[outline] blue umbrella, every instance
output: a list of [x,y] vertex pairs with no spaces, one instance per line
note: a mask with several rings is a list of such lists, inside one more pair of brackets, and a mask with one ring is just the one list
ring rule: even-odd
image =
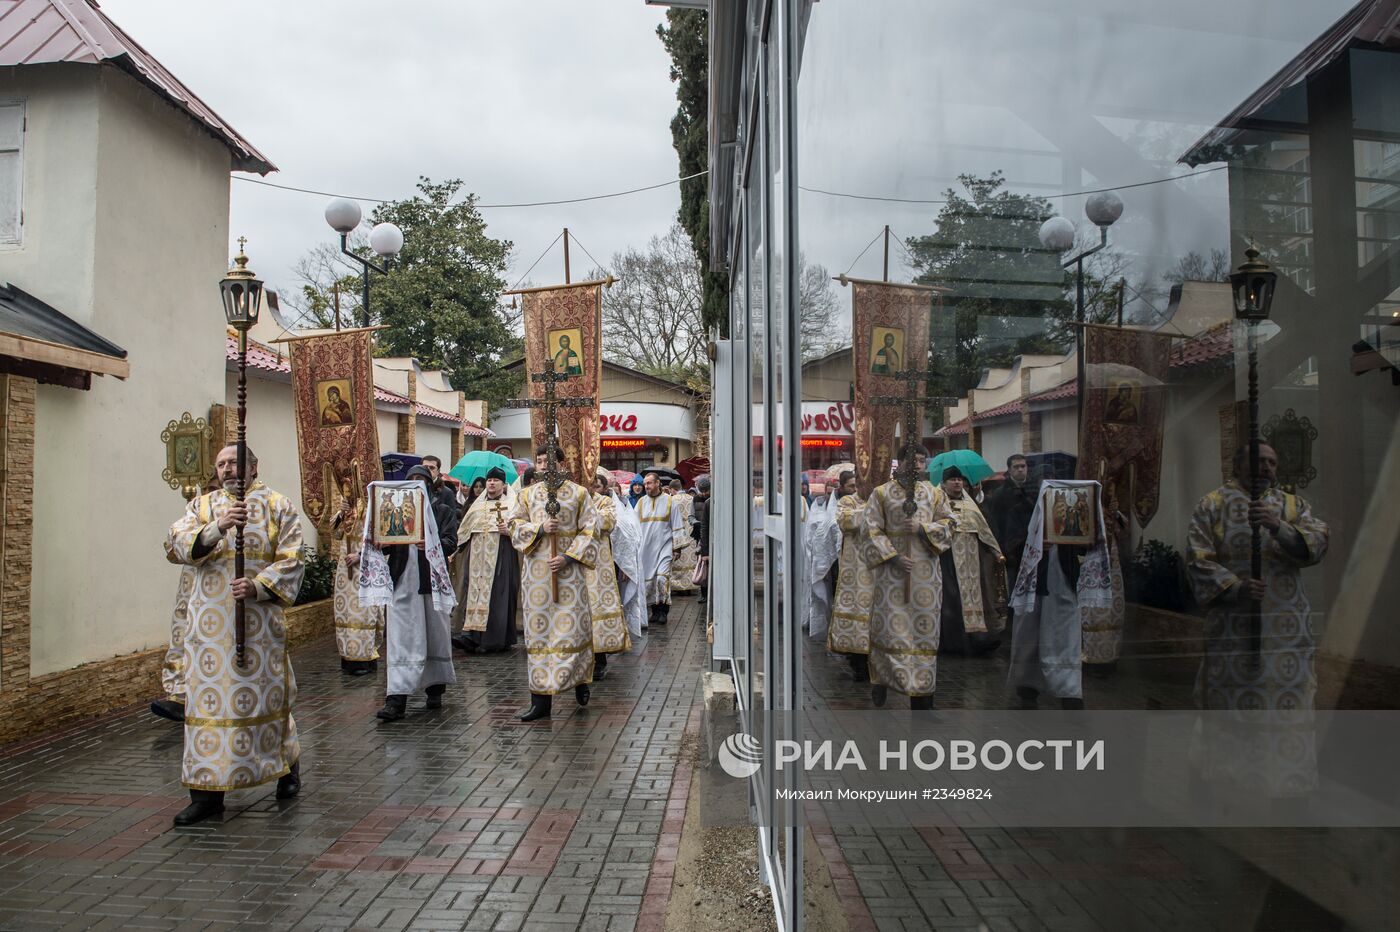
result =
[[513,483],[519,475],[511,459],[500,454],[488,451],[473,451],[468,453],[450,470],[449,474],[469,487],[477,478],[484,478],[491,469],[500,468],[505,474],[507,484]]
[[969,484],[974,485],[993,475],[995,471],[980,454],[972,450],[962,449],[939,454],[929,462],[928,469],[931,480],[936,485],[941,483],[943,472],[948,467],[956,466],[963,474]]

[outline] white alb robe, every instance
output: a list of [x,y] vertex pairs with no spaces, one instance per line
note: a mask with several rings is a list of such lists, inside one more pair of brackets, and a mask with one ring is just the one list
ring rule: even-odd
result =
[[647,605],[671,604],[670,572],[675,552],[680,549],[687,531],[683,523],[681,510],[669,494],[661,493],[655,497],[645,496],[636,503],[636,513],[641,526],[641,559]]

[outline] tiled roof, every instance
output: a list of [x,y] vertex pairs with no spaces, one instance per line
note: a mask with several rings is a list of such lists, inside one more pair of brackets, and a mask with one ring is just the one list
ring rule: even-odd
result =
[[1171,354],[1171,367],[1187,367],[1208,364],[1232,357],[1234,352],[1234,339],[1231,321],[1223,321],[1178,346]]
[[[270,372],[276,372],[290,376],[291,370],[289,359],[257,341],[249,339],[247,346],[247,362],[250,367]],[[462,431],[469,436],[492,437],[494,433],[468,420],[421,402],[414,402],[417,416],[430,418],[461,426]],[[375,400],[381,402],[404,406],[410,404],[407,397],[375,385]],[[230,363],[237,360],[238,342],[236,333],[228,330],[226,341],[226,358]]]
[[99,64],[109,62],[124,69],[186,113],[224,143],[234,156],[234,169],[265,174],[277,170],[274,165],[121,28],[111,21],[92,0],[8,0],[0,10],[0,67],[64,62],[69,63]]
[[1062,400],[1077,397],[1078,391],[1077,379],[1071,379],[1044,391],[1030,395],[1027,400],[1034,402]]

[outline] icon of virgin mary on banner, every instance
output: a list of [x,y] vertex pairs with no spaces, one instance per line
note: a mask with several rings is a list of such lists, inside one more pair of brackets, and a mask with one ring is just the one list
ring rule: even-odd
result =
[[1146,525],[1157,511],[1170,347],[1170,336],[1132,329],[1091,325],[1085,328],[1085,367],[1087,387],[1084,398],[1078,472],[1080,478],[1098,480],[1104,485],[1106,501],[1115,502],[1126,511],[1129,504],[1140,525]]
[[341,497],[357,505],[368,483],[382,479],[378,432],[374,404],[370,338],[372,330],[360,329],[289,339],[289,346],[304,512],[320,525],[330,517]]

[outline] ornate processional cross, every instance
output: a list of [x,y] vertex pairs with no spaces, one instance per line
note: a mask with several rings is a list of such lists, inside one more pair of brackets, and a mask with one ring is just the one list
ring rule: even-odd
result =
[[[542,409],[544,413],[545,446],[547,455],[547,467],[544,474],[547,492],[546,513],[550,518],[556,518],[560,510],[556,492],[568,476],[560,467],[560,450],[557,433],[557,408],[562,407],[585,407],[593,405],[595,400],[591,397],[559,398],[556,394],[556,385],[579,376],[559,371],[552,364],[547,371],[531,374],[531,381],[544,384],[544,399],[516,399],[505,402],[507,407]],[[551,574],[553,600],[558,601],[557,577]],[[557,545],[555,536],[550,534],[551,556],[557,556]]]
[[[903,443],[900,454],[900,464],[894,475],[906,493],[902,510],[907,519],[912,519],[917,511],[916,490],[919,479],[916,455],[920,448],[919,436],[922,426],[920,414],[922,406],[929,404],[947,405],[956,403],[959,399],[940,396],[925,396],[918,388],[936,375],[932,370],[905,369],[894,374],[890,377],[903,382],[907,387],[903,395],[878,396],[870,399],[872,406],[897,407],[901,409]],[[905,574],[905,602],[910,600],[912,576]],[[912,539],[912,535],[906,537],[906,556],[911,556]]]

